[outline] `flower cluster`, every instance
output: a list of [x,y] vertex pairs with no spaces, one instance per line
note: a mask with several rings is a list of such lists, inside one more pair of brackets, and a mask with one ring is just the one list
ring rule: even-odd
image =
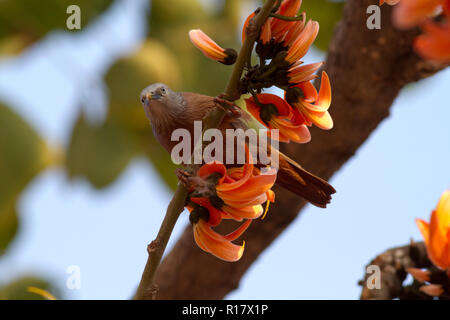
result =
[[[191,191],[187,208],[190,212],[190,220],[193,225],[195,241],[201,249],[225,261],[236,261],[241,258],[244,248],[244,243],[240,246],[232,243],[248,228],[252,220],[260,217],[267,212],[268,204],[274,201],[275,194],[271,189],[276,179],[276,169],[271,169],[263,173],[250,162],[240,167],[226,168],[223,164],[215,162],[203,165],[199,170],[195,178],[195,188]],[[218,233],[211,228],[221,224],[222,219],[230,219],[240,222],[244,221],[238,229],[225,236]],[[261,205],[266,202],[266,211]]]
[[[279,129],[279,141],[303,143],[309,142],[311,138],[308,127],[313,124],[322,129],[327,130],[333,128],[333,122],[328,112],[331,102],[331,88],[329,79],[326,73],[322,72],[321,88],[318,93],[310,81],[315,79],[317,70],[322,66],[323,62],[304,65],[302,59],[306,54],[317,36],[319,29],[318,22],[310,20],[306,23],[306,13],[296,17],[301,5],[301,0],[285,0],[263,26],[257,41],[256,51],[260,58],[260,64],[249,71],[248,79],[241,91],[252,93],[252,97],[246,100],[247,109],[258,121],[269,129]],[[260,93],[262,89],[276,85],[285,91],[284,100],[273,94]],[[250,14],[244,25],[244,30],[250,22],[254,14]],[[278,17],[287,17],[291,19],[283,20]],[[243,31],[243,40],[247,37]],[[266,65],[267,59],[271,62]]]
[[[285,0],[276,2],[263,26],[257,31],[254,18],[259,9],[250,15],[245,21],[242,33],[243,43],[248,36],[256,40],[255,50],[259,57],[259,64],[253,66],[250,58],[246,62],[244,76],[239,80],[239,94],[252,94],[245,100],[247,109],[260,123],[269,129],[278,129],[278,139],[283,142],[307,143],[311,138],[308,126],[315,125],[322,129],[332,129],[333,122],[328,112],[331,102],[331,88],[328,75],[323,71],[319,93],[311,82],[318,77],[314,74],[322,67],[323,62],[304,65],[302,60],[319,33],[319,22],[306,19],[306,13],[298,14],[302,0]],[[193,179],[195,187],[190,191],[187,207],[190,212],[190,220],[193,225],[195,241],[200,248],[226,261],[236,261],[240,259],[245,246],[232,243],[249,227],[252,220],[265,215],[269,203],[274,201],[275,194],[271,190],[277,176],[276,170],[270,169],[263,173],[251,160],[249,155],[247,163],[241,167],[228,167],[216,162],[203,165]],[[192,30],[188,33],[192,43],[207,57],[225,64],[234,64],[237,52],[232,49],[224,49],[200,30]],[[235,231],[227,235],[221,235],[212,229],[224,219],[231,219],[242,223]],[[273,86],[281,88],[285,93],[283,98],[262,91]],[[266,203],[266,209],[263,208],[262,203]]]
[[[308,127],[314,125],[322,129],[327,130],[333,128],[333,122],[328,110],[331,103],[331,85],[327,74],[322,71],[321,85],[319,93],[310,81],[318,77],[314,74],[322,67],[323,62],[304,64],[302,60],[318,35],[319,29],[319,23],[312,20],[307,21],[305,12],[297,16],[301,6],[301,0],[285,0],[277,2],[271,14],[262,27],[257,36],[257,42],[255,50],[259,57],[260,64],[253,66],[248,62],[245,74],[240,84],[240,94],[251,93],[252,97],[246,100],[247,109],[260,123],[269,129],[279,129],[279,141],[303,143],[309,142],[311,138]],[[207,56],[222,63],[230,57],[228,52],[220,47],[199,30],[191,30],[190,35],[191,41]],[[249,27],[257,11],[248,16],[244,24],[242,35],[243,43],[252,28]],[[262,93],[263,89],[272,87],[276,86],[285,91],[284,100],[273,94]]]
[[[421,26],[423,33],[416,38],[414,45],[416,51],[423,57],[430,60],[442,63],[450,63],[450,0],[392,0],[388,1],[380,0],[380,5],[386,2],[391,5],[399,4],[395,8],[393,14],[393,21],[398,28],[407,29],[417,26]],[[441,16],[440,21],[435,21],[432,17]]]
[[447,290],[450,294],[450,191],[446,191],[442,196],[436,208],[431,214],[431,218],[429,223],[421,219],[416,220],[417,225],[423,236],[427,250],[428,256],[430,260],[436,268],[431,268],[428,270],[424,270],[416,268],[408,268],[407,271],[418,281],[427,283],[419,289],[430,296],[439,296]]

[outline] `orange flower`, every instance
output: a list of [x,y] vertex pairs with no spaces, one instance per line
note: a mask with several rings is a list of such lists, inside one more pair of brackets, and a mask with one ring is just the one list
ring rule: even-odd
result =
[[189,36],[192,43],[207,57],[222,63],[228,65],[234,64],[237,58],[237,52],[233,49],[224,49],[222,48],[202,31],[199,29],[189,31]]
[[[264,212],[262,203],[274,202],[274,194],[271,189],[276,179],[276,172],[273,168],[263,175],[259,169],[253,166],[250,154],[247,148],[248,163],[241,167],[226,168],[223,164],[216,162],[203,165],[196,174],[204,183],[190,194],[190,203],[187,207],[190,212],[190,220],[194,227],[194,233],[195,241],[201,249],[225,261],[236,261],[240,259],[243,253],[244,245],[240,246],[231,243],[242,235],[253,219],[259,218]],[[225,236],[221,235],[214,231],[212,227],[219,225],[222,219],[232,219],[238,221],[246,220],[240,227],[233,232]],[[211,190],[211,183],[214,183],[214,190]],[[202,196],[193,196],[197,193]]]
[[309,126],[313,124],[322,129],[327,130],[331,129],[333,126],[333,120],[328,112],[331,102],[331,86],[327,73],[322,71],[322,79],[319,94],[311,82],[303,82],[294,86],[286,92],[285,97],[288,103],[297,109],[306,120],[306,122]]
[[[450,24],[449,20],[450,14],[450,0],[404,0],[397,5],[393,13],[393,21],[396,26],[401,29],[408,29],[420,24],[424,33],[416,38],[414,45],[416,52],[420,54],[423,58],[441,63],[450,63]],[[444,20],[440,22],[435,22],[431,19],[443,11]],[[385,1],[393,5],[399,1]],[[380,3],[385,2],[380,0]]]
[[289,63],[294,63],[305,55],[316,38],[319,31],[319,26],[318,22],[310,20],[306,25],[290,47],[287,54],[286,59]]
[[[303,19],[298,21],[287,21],[274,18],[268,18],[262,28],[259,40],[261,43],[266,44],[272,40],[275,43],[283,43],[287,45],[290,43],[285,38],[291,39],[294,35],[299,33],[304,26],[305,14],[302,13]],[[284,0],[280,6],[276,13],[283,16],[290,17],[296,17],[301,5],[302,0]],[[251,13],[246,19],[242,31],[242,42],[244,42],[246,37],[246,29],[250,21],[255,15],[255,13]]]
[[428,285],[424,285],[419,288],[419,290],[430,296],[437,297],[435,296],[440,296],[444,291],[442,287],[442,285],[436,284],[430,284]]
[[384,4],[385,2],[390,5],[394,5],[398,3],[399,2],[401,1],[399,0],[380,0],[379,3],[380,6]]
[[[304,56],[315,39],[319,29],[319,24],[315,21],[308,21],[305,26],[306,18],[305,13],[302,13],[302,20],[292,21],[283,20],[275,17],[267,19],[261,30],[256,51],[263,59],[273,59],[280,51],[287,51],[286,61],[291,64],[296,62],[299,59]],[[276,13],[279,15],[287,17],[296,17],[301,5],[302,0],[284,0],[281,4]],[[242,40],[244,43],[246,36],[246,29],[250,20],[256,15],[253,12],[246,20],[242,32]]]
[[[271,23],[271,27],[272,33],[278,41],[282,39],[285,34],[290,30],[296,28],[296,25],[300,25],[298,21],[288,21],[277,19],[272,19]],[[290,17],[295,17],[299,11],[301,6],[302,0],[284,0],[281,4],[279,8],[276,13],[283,16]],[[301,20],[300,24],[302,24]]]
[[187,208],[190,212],[189,220],[193,224],[194,238],[198,246],[203,250],[223,260],[232,262],[240,259],[243,253],[244,247],[244,243],[240,246],[231,243],[243,234],[252,221],[248,220],[232,233],[224,236],[216,232],[211,227],[216,226],[221,222],[223,212],[222,212],[214,207],[207,198],[191,198],[192,202],[199,205],[195,207],[189,204]]
[[431,273],[429,270],[424,270],[417,268],[409,267],[411,268],[409,268],[404,269],[415,278],[413,279],[415,279],[420,282],[428,282],[430,281]]
[[[306,125],[304,117],[296,110],[291,107],[285,100],[275,95],[271,94],[262,93],[257,95],[257,102],[253,97],[245,100],[246,102],[247,109],[258,121],[269,129],[279,129],[279,140],[283,142],[289,142],[306,143],[310,141],[311,137],[310,133]],[[270,131],[268,133],[270,136]]]
[[424,23],[422,27],[424,33],[418,36],[415,40],[414,46],[416,51],[422,56],[427,59],[443,63],[450,63],[450,23],[448,20],[442,23],[436,23],[429,21]]
[[198,246],[203,250],[225,261],[233,262],[237,261],[242,257],[245,245],[245,241],[241,246],[231,243],[241,236],[243,232],[247,229],[252,220],[248,220],[237,229],[231,233],[224,236],[214,231],[208,223],[201,219],[194,225],[194,238]]
[[416,221],[424,239],[427,249],[428,256],[434,265],[444,270],[449,269],[450,267],[450,191],[445,191],[441,197],[436,209],[432,213],[430,223],[425,222],[424,220],[418,219]]
[[288,71],[289,83],[293,84],[297,84],[303,82],[312,80],[318,77],[315,74],[320,67],[325,63],[322,62],[310,64],[304,65],[303,66],[301,61],[297,61],[299,62],[294,63],[290,69]]
[[393,20],[395,25],[399,28],[404,29],[408,29],[420,24],[430,17],[438,12],[439,7],[443,5],[446,0],[404,0],[399,3],[396,7],[393,12]]
[[223,202],[221,209],[224,213],[222,218],[230,218],[239,221],[243,219],[255,219],[261,216],[263,213],[262,203],[267,201],[274,202],[274,195],[271,189],[275,182],[276,178],[276,169],[271,169],[263,174],[250,162],[241,167],[235,167],[226,169],[224,165],[217,162],[203,165],[198,172],[198,176],[204,179],[208,179],[213,174],[219,174],[220,177],[215,187],[216,194]]

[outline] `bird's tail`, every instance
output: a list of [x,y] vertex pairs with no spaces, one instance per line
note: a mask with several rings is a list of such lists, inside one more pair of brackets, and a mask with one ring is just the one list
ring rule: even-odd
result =
[[331,197],[336,191],[331,185],[324,180],[310,173],[304,169],[296,162],[280,152],[279,153],[279,168],[276,183],[282,187],[302,197],[314,205],[320,207],[325,208],[328,203],[330,203]]

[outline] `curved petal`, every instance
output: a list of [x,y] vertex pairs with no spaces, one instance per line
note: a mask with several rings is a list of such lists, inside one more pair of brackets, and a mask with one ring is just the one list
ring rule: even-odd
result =
[[[330,115],[327,111],[323,112],[318,112],[312,111],[310,108],[314,106],[304,103],[297,103],[299,104],[295,104],[295,106],[299,107],[300,112],[315,125],[320,128],[324,130],[328,130],[332,128],[333,126],[333,121]],[[307,105],[308,107],[305,106]]]
[[319,24],[315,21],[310,20],[306,25],[296,40],[292,44],[290,48],[286,57],[286,61],[293,63],[301,58],[305,55],[316,38],[319,31]]
[[[291,109],[288,103],[282,98],[276,95],[267,93],[262,93],[257,95],[259,102],[263,104],[274,104],[278,111],[278,116],[287,116],[291,113]],[[252,99],[253,101],[253,98],[249,98]]]
[[[287,142],[293,141],[299,143],[306,143],[310,141],[311,137],[310,133],[308,129],[305,125],[299,125],[293,126],[289,124],[289,121],[279,119],[271,122],[274,128],[279,130],[279,137],[283,138]],[[270,130],[268,135],[271,136]]]
[[423,27],[424,33],[415,38],[414,46],[415,50],[423,57],[427,59],[442,63],[446,63],[450,62],[450,22],[446,21],[448,22],[440,24],[432,22],[428,22],[424,23]]
[[263,211],[264,211],[262,206],[261,205],[249,206],[240,208],[236,208],[226,205],[223,207],[223,211],[231,215],[237,219],[235,220],[250,219],[256,219],[262,215]]
[[429,240],[429,224],[425,221],[421,219],[416,219],[416,225],[418,226],[420,233],[421,231],[422,236],[424,239],[425,244],[428,246]]
[[265,192],[264,194],[262,194],[250,201],[244,200],[236,200],[232,199],[228,201],[227,200],[227,205],[234,208],[244,208],[244,207],[260,205],[267,201],[267,196]]
[[226,168],[222,163],[216,162],[210,162],[212,163],[205,164],[198,170],[197,174],[199,177],[206,178],[210,176],[211,174],[215,173],[219,173],[222,177],[219,181],[219,183],[223,181],[226,174]]
[[303,12],[302,15],[302,19],[301,21],[297,21],[290,27],[285,36],[283,40],[283,44],[287,47],[291,46],[294,41],[298,38],[302,31],[305,26],[306,16],[305,12]]
[[227,56],[224,49],[219,46],[219,45],[206,35],[201,29],[189,30],[189,37],[192,43],[207,57],[220,62],[224,62],[226,60]]
[[269,18],[264,24],[261,29],[260,39],[263,44],[265,44],[269,43],[272,37],[271,28],[270,26],[271,20],[273,18]]
[[323,62],[319,62],[317,63],[309,64],[296,67],[289,69],[289,81],[292,83],[298,83],[302,82],[309,81],[315,77],[314,75],[317,71],[324,63]]
[[438,220],[438,225],[439,231],[443,233],[444,234],[446,234],[450,228],[450,191],[445,191],[442,195],[440,199],[436,208],[436,216]]
[[442,4],[442,0],[411,0],[407,1],[402,1],[394,8],[392,16],[393,20],[395,26],[401,29],[408,29],[413,27],[421,23],[434,13],[438,7]]
[[264,193],[272,187],[275,182],[277,175],[274,169],[267,174],[263,174],[256,176],[252,177],[243,184],[238,188],[234,189],[233,192],[223,192],[217,189],[218,196],[226,202],[231,201],[251,201],[259,196]]
[[249,22],[255,15],[255,13],[251,13],[247,18],[244,23],[242,30],[242,42],[243,44],[246,38],[246,30]]
[[253,169],[253,165],[251,164],[245,164],[243,167],[243,174],[242,178],[233,182],[229,183],[222,183],[216,186],[216,191],[219,192],[225,192],[234,190],[240,187],[241,186],[251,177]]
[[253,220],[248,220],[242,224],[239,228],[232,232],[222,237],[228,241],[233,241],[240,237],[248,228],[250,225],[252,221]]
[[332,99],[331,92],[331,86],[329,78],[326,72],[324,71],[322,72],[321,85],[319,91],[318,99],[317,100],[315,104],[319,106],[322,110],[328,110],[331,104],[331,97]]
[[[194,227],[194,238],[198,246],[203,250],[207,252],[212,254],[222,260],[231,262],[238,261],[242,256],[244,249],[244,244],[241,246],[236,245],[227,240],[220,235],[211,230],[201,219]],[[212,233],[216,234],[217,236],[212,237]],[[216,239],[221,237],[221,241]]]
[[432,212],[429,227],[429,242],[427,246],[429,257],[435,265],[443,269],[450,267],[449,262],[450,258],[449,241],[448,237],[450,230],[450,192],[446,190],[443,194],[435,210]]
[[[301,4],[302,0],[284,0],[277,11],[278,14],[289,17],[293,17],[297,15],[297,14],[300,9]],[[274,19],[272,25],[271,24],[272,31],[275,37],[280,37],[283,33],[287,32],[291,28],[292,28],[295,22],[282,20],[278,19]]]
[[273,190],[268,190],[267,193],[267,197],[268,201],[272,202],[273,204],[275,201],[275,192],[271,191]]
[[303,100],[307,102],[311,103],[315,102],[318,98],[318,93],[316,89],[312,83],[308,81],[305,81],[293,86],[293,87],[297,87],[301,89],[303,93],[304,97]]

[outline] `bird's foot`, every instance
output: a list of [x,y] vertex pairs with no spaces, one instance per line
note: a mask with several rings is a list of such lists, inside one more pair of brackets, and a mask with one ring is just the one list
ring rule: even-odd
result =
[[226,116],[232,118],[238,118],[242,116],[241,110],[234,102],[229,100],[230,98],[228,94],[222,93],[214,98],[214,102],[226,111]]
[[195,184],[193,181],[192,177],[193,177],[191,173],[183,169],[179,168],[178,167],[175,171],[175,173],[177,177],[181,183],[186,189],[190,191],[194,189],[195,189]]

